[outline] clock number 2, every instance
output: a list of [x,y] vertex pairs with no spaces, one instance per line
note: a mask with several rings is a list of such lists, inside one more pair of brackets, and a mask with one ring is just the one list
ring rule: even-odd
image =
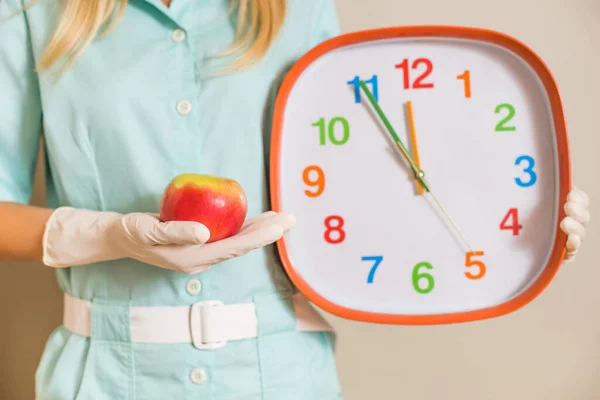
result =
[[[418,89],[433,88],[435,84],[431,83],[423,83],[423,79],[424,80],[432,73],[433,69],[433,64],[429,59],[425,58],[421,58],[414,60],[411,66],[413,70],[417,69],[421,64],[425,64],[425,71],[416,79],[412,85],[412,89]],[[411,81],[409,65],[409,59],[404,59],[402,63],[396,65],[395,68],[403,70],[404,84],[404,89],[411,89]]]
[[[313,127],[318,127],[320,132],[320,145],[322,146],[326,145],[328,137],[331,143],[335,145],[343,145],[348,141],[350,133],[350,127],[348,122],[346,118],[340,117],[335,117],[329,121],[326,127],[326,122],[325,118],[322,118],[318,121],[312,124]],[[341,139],[336,139],[336,130],[335,132],[336,125],[342,125],[342,135]]]
[[342,243],[345,239],[346,233],[343,228],[345,223],[343,218],[340,216],[331,216],[325,219],[325,224],[326,230],[324,234],[325,241],[331,244],[338,244]]
[[496,126],[495,131],[499,132],[508,131],[516,131],[516,127],[512,126],[506,126],[507,123],[510,122],[515,115],[515,109],[513,105],[507,103],[501,104],[496,107],[495,112],[497,115],[504,109],[508,109],[508,115],[498,122]]

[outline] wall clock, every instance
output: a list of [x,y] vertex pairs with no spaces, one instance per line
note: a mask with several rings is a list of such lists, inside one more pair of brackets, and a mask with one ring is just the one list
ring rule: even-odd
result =
[[532,50],[513,38],[497,32],[481,29],[439,26],[418,26],[379,29],[342,35],[318,45],[295,64],[283,82],[276,102],[271,153],[271,188],[273,209],[294,212],[298,225],[277,244],[285,269],[296,286],[318,307],[343,318],[377,323],[400,324],[437,324],[471,321],[503,315],[521,308],[540,294],[553,278],[564,257],[566,237],[558,227],[571,183],[568,139],[558,88],[548,68]]

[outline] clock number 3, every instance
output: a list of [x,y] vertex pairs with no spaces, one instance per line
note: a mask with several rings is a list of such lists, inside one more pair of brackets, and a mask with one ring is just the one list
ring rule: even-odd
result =
[[331,244],[338,244],[342,243],[345,239],[347,233],[343,230],[344,224],[344,219],[340,216],[331,216],[325,219],[325,224],[326,230],[324,234],[325,241]]
[[515,160],[515,165],[520,166],[524,162],[528,163],[526,168],[522,171],[528,174],[530,178],[528,181],[524,181],[520,178],[515,178],[516,183],[522,187],[528,187],[532,186],[536,183],[537,179],[537,175],[534,170],[535,162],[533,158],[529,156],[524,155],[519,157]]

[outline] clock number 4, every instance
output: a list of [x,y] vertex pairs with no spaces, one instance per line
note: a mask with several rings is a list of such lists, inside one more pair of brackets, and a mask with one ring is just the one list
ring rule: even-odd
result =
[[[524,227],[519,224],[519,216],[517,208],[511,208],[505,216],[500,225],[500,230],[507,230],[512,231],[514,236],[518,236],[520,231]],[[509,220],[511,220],[511,224],[509,226]]]
[[[340,117],[336,117],[331,119],[327,125],[325,118],[322,118],[318,121],[312,124],[313,127],[318,127],[320,134],[320,145],[322,146],[326,145],[328,139],[332,144],[337,145],[343,145],[348,141],[350,133],[350,127],[348,122],[346,118]],[[342,135],[341,139],[336,139],[336,125],[341,125],[342,129]]]
[[[403,70],[403,75],[404,89],[420,89],[433,88],[435,84],[431,83],[423,83],[424,80],[429,77],[433,70],[433,64],[429,59],[425,58],[418,58],[412,62],[409,69],[409,59],[404,59],[401,63],[396,65],[395,68]],[[425,69],[414,81],[411,87],[411,69],[414,70],[418,69],[421,65],[425,65]]]
[[344,230],[344,219],[340,216],[331,216],[325,219],[325,224],[326,230],[324,234],[324,237],[327,243],[334,244],[340,244],[345,240],[346,234]]
[[[361,96],[360,94],[361,90],[360,83],[360,79],[357,75],[353,80],[347,82],[347,84],[354,86],[355,103],[361,103]],[[367,84],[371,84],[372,88],[371,90],[376,101],[379,101],[378,92],[378,76],[374,74],[371,79],[363,81]]]

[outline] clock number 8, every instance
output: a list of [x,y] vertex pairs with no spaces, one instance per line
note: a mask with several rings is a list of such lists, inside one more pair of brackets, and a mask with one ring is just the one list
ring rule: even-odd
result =
[[324,237],[327,242],[331,244],[337,244],[341,243],[345,240],[346,234],[343,229],[344,225],[344,219],[339,216],[331,216],[325,219],[325,226],[327,229],[325,232]]

